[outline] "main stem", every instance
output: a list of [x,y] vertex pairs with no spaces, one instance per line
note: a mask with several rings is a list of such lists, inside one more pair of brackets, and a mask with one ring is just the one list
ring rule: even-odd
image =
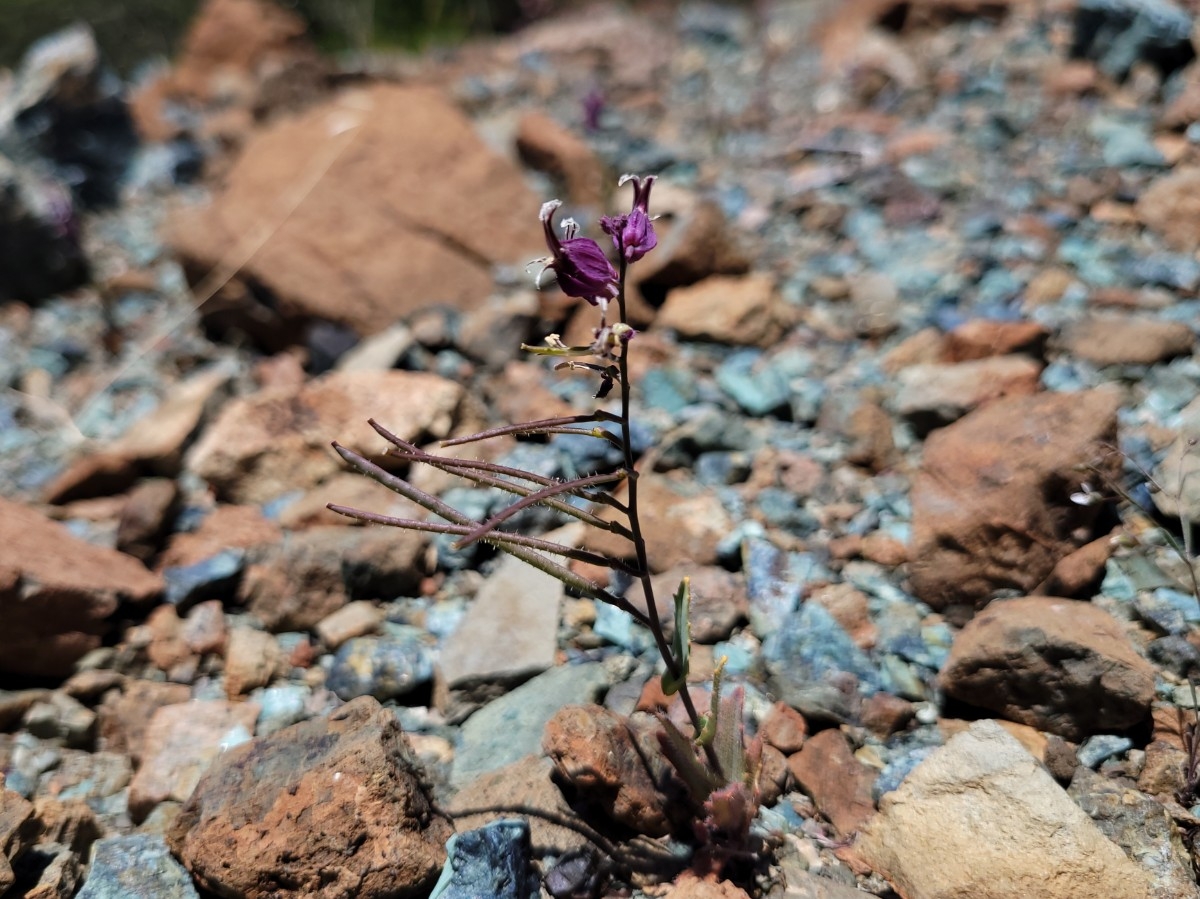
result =
[[[624,466],[628,474],[628,518],[647,609],[647,617],[659,651],[673,679],[683,681],[681,663],[674,656],[665,635],[659,615],[651,581],[647,549],[640,522],[638,502],[638,474],[635,469],[630,425],[631,390],[628,363],[629,342],[624,342],[618,360],[621,401],[620,421]],[[627,263],[622,254],[619,264],[618,307],[620,321],[626,324],[626,285]],[[687,685],[684,681],[679,694],[697,736],[701,733],[702,725]],[[721,768],[714,746],[709,742],[704,745],[705,754],[713,771],[720,776]]]

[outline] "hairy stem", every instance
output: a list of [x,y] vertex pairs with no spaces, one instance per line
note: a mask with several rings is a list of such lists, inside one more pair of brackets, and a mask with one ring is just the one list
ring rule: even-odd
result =
[[[625,342],[618,360],[621,399],[620,424],[621,449],[624,455],[624,466],[628,474],[628,496],[627,500],[629,523],[647,609],[647,619],[660,653],[672,677],[683,682],[679,695],[695,731],[696,739],[700,736],[703,726],[683,674],[680,660],[676,659],[666,638],[658,611],[651,580],[646,543],[640,522],[638,502],[638,474],[635,470],[631,430],[631,390],[628,363],[629,342]],[[627,323],[626,300],[627,262],[622,253],[619,264],[619,280],[617,301],[620,321]],[[711,741],[703,747],[712,770],[718,777],[722,777],[721,764]]]

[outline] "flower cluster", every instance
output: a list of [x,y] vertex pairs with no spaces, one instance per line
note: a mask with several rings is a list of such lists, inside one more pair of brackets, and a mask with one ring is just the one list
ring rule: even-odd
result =
[[[577,236],[578,225],[572,218],[562,221],[564,236],[561,240],[554,230],[553,215],[562,204],[558,199],[543,204],[539,215],[551,255],[539,261],[543,266],[536,279],[538,285],[546,270],[554,270],[560,288],[568,296],[584,299],[593,305],[606,307],[609,300],[618,296],[620,276],[596,241],[589,238]],[[634,200],[630,213],[602,217],[600,226],[612,239],[617,252],[624,263],[636,262],[657,245],[657,239],[648,208],[650,192],[655,176],[642,177],[626,174],[618,181],[619,187],[630,181],[634,186]]]

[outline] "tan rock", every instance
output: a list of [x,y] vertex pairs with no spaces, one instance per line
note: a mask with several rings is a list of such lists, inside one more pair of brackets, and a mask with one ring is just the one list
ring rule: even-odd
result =
[[484,774],[463,786],[446,806],[446,810],[453,816],[459,832],[478,828],[494,820],[519,814],[528,815],[532,845],[558,855],[584,848],[588,843],[579,831],[555,822],[575,820],[576,816],[552,778],[553,763],[543,756],[531,755],[496,770]]
[[749,894],[728,880],[721,880],[714,877],[702,878],[693,872],[687,870],[677,878],[662,895],[663,899],[749,899]]
[[385,617],[383,609],[373,603],[366,601],[355,601],[330,614],[317,623],[314,630],[324,645],[330,649],[335,649],[351,638],[373,633],[383,621]]
[[125,753],[137,763],[142,757],[146,729],[155,712],[162,707],[186,703],[190,699],[191,691],[187,685],[132,679],[125,682],[121,689],[108,692],[98,708],[98,745],[101,750],[116,753]]
[[[298,342],[302,323],[314,317],[347,325],[363,334],[374,333],[435,302],[463,308],[492,290],[491,264],[525,261],[546,249],[537,216],[539,204],[513,164],[488,150],[463,114],[435,89],[381,83],[348,91],[294,118],[279,121],[254,136],[237,159],[211,206],[187,210],[171,225],[172,240],[193,280],[200,281],[217,264],[237,257],[243,278],[270,291],[272,304],[259,303],[249,289],[235,285],[203,307],[211,322],[240,327],[269,347]],[[389,252],[379,253],[379,234],[388,234]]]
[[195,434],[203,417],[232,374],[226,367],[214,366],[171,386],[158,407],[135,422],[121,438],[99,448],[91,447],[64,470],[44,491],[44,500],[53,503],[63,503],[78,499],[113,494],[129,488],[140,474],[151,473],[173,477],[179,473],[184,449]]
[[1200,248],[1200,166],[1181,166],[1162,176],[1149,185],[1141,194],[1135,206],[1140,219],[1147,227],[1161,235],[1168,245],[1179,251],[1192,252]]
[[1190,353],[1195,341],[1191,328],[1185,323],[1130,316],[1096,316],[1068,325],[1059,341],[1063,350],[1073,356],[1100,366],[1128,364],[1150,365]]
[[273,679],[286,671],[286,663],[283,651],[273,636],[265,632],[246,627],[235,627],[230,631],[225,655],[224,686],[226,696],[231,699],[244,696],[256,688],[269,685]]
[[444,844],[454,830],[448,820],[434,810],[412,753],[394,715],[369,697],[360,697],[323,718],[309,720],[226,751],[204,777],[167,834],[167,843],[205,890],[252,899],[280,899],[287,896],[321,896],[330,899],[412,899],[427,895],[445,860]]
[[308,489],[343,469],[344,463],[328,446],[333,439],[360,453],[379,456],[388,445],[366,423],[372,417],[401,438],[412,441],[446,437],[453,425],[463,388],[450,381],[428,373],[395,370],[383,372],[333,372],[295,391],[267,391],[228,403],[188,453],[187,468],[209,481],[220,497],[239,503],[263,503],[293,489]]
[[686,339],[714,341],[723,344],[769,346],[777,342],[795,316],[776,291],[773,277],[763,274],[751,274],[738,277],[726,276],[712,276],[689,286],[677,288],[671,291],[655,320],[656,326],[673,329]]
[[518,124],[516,147],[521,159],[533,169],[547,173],[566,188],[566,199],[574,204],[596,208],[602,202],[604,189],[604,170],[602,164],[585,141],[542,112],[535,110],[522,115]]
[[858,854],[909,899],[1008,899],[1019,894],[1047,899],[1151,899],[1149,880],[1115,844],[1109,841],[1034,759],[995,723],[983,720],[950,741],[916,768],[896,791],[883,795],[878,816],[866,827],[857,845]]
[[168,800],[183,802],[187,800],[210,765],[231,746],[251,740],[260,709],[256,703],[236,703],[219,700],[202,700],[160,707],[151,717],[144,736],[142,762],[129,786],[129,812],[135,823],[144,820],[159,803]]
[[993,601],[958,633],[938,680],[949,696],[997,712],[1002,716],[1077,741],[1091,734],[1121,732],[1149,718],[1156,674],[1152,665],[1136,652],[1119,623],[1107,612],[1086,602],[1045,597]]
[[871,792],[877,774],[857,761],[844,734],[839,729],[827,729],[810,737],[799,752],[788,758],[788,768],[802,790],[812,797],[818,809],[843,837],[858,831],[876,811]]
[[1178,431],[1165,452],[1161,461],[1152,472],[1154,479],[1161,489],[1152,494],[1154,502],[1159,511],[1175,520],[1186,519],[1194,523],[1200,520],[1200,405],[1200,396],[1190,402],[1179,414]]
[[943,361],[952,363],[1012,354],[1021,354],[1038,358],[1049,334],[1045,327],[1035,322],[1023,321],[1001,321],[982,319],[973,319],[956,327],[946,335],[943,345]]
[[913,521],[909,553],[910,577],[915,595],[938,611],[954,606],[957,613],[979,607],[998,589],[1032,590],[1049,575],[1057,561],[1090,540],[1097,509],[1072,503],[1070,497],[1089,476],[1081,467],[1095,465],[1112,475],[1120,462],[1107,448],[1115,444],[1119,393],[1104,389],[1079,393],[1042,394],[998,400],[937,431],[926,439],[923,461],[912,487]]
[[70,674],[75,661],[99,645],[110,618],[122,601],[146,603],[162,592],[162,580],[130,556],[86,542],[72,535],[67,529],[30,508],[8,500],[0,499],[0,648],[0,670],[25,675],[64,677]]

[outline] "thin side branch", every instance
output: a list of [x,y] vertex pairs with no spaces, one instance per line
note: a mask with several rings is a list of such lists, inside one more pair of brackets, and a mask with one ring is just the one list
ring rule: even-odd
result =
[[457,544],[455,548],[463,548],[487,535],[505,521],[524,509],[551,499],[557,495],[564,493],[570,493],[577,489],[622,480],[625,476],[625,472],[621,470],[616,472],[591,476],[551,485],[527,495],[506,507],[476,529],[470,532]]
[[618,417],[604,410],[597,410],[589,413],[534,421],[499,427],[465,436],[441,441],[440,446],[447,447],[460,445],[512,434],[531,434],[544,433],[547,428],[566,426],[598,421],[619,422]]

